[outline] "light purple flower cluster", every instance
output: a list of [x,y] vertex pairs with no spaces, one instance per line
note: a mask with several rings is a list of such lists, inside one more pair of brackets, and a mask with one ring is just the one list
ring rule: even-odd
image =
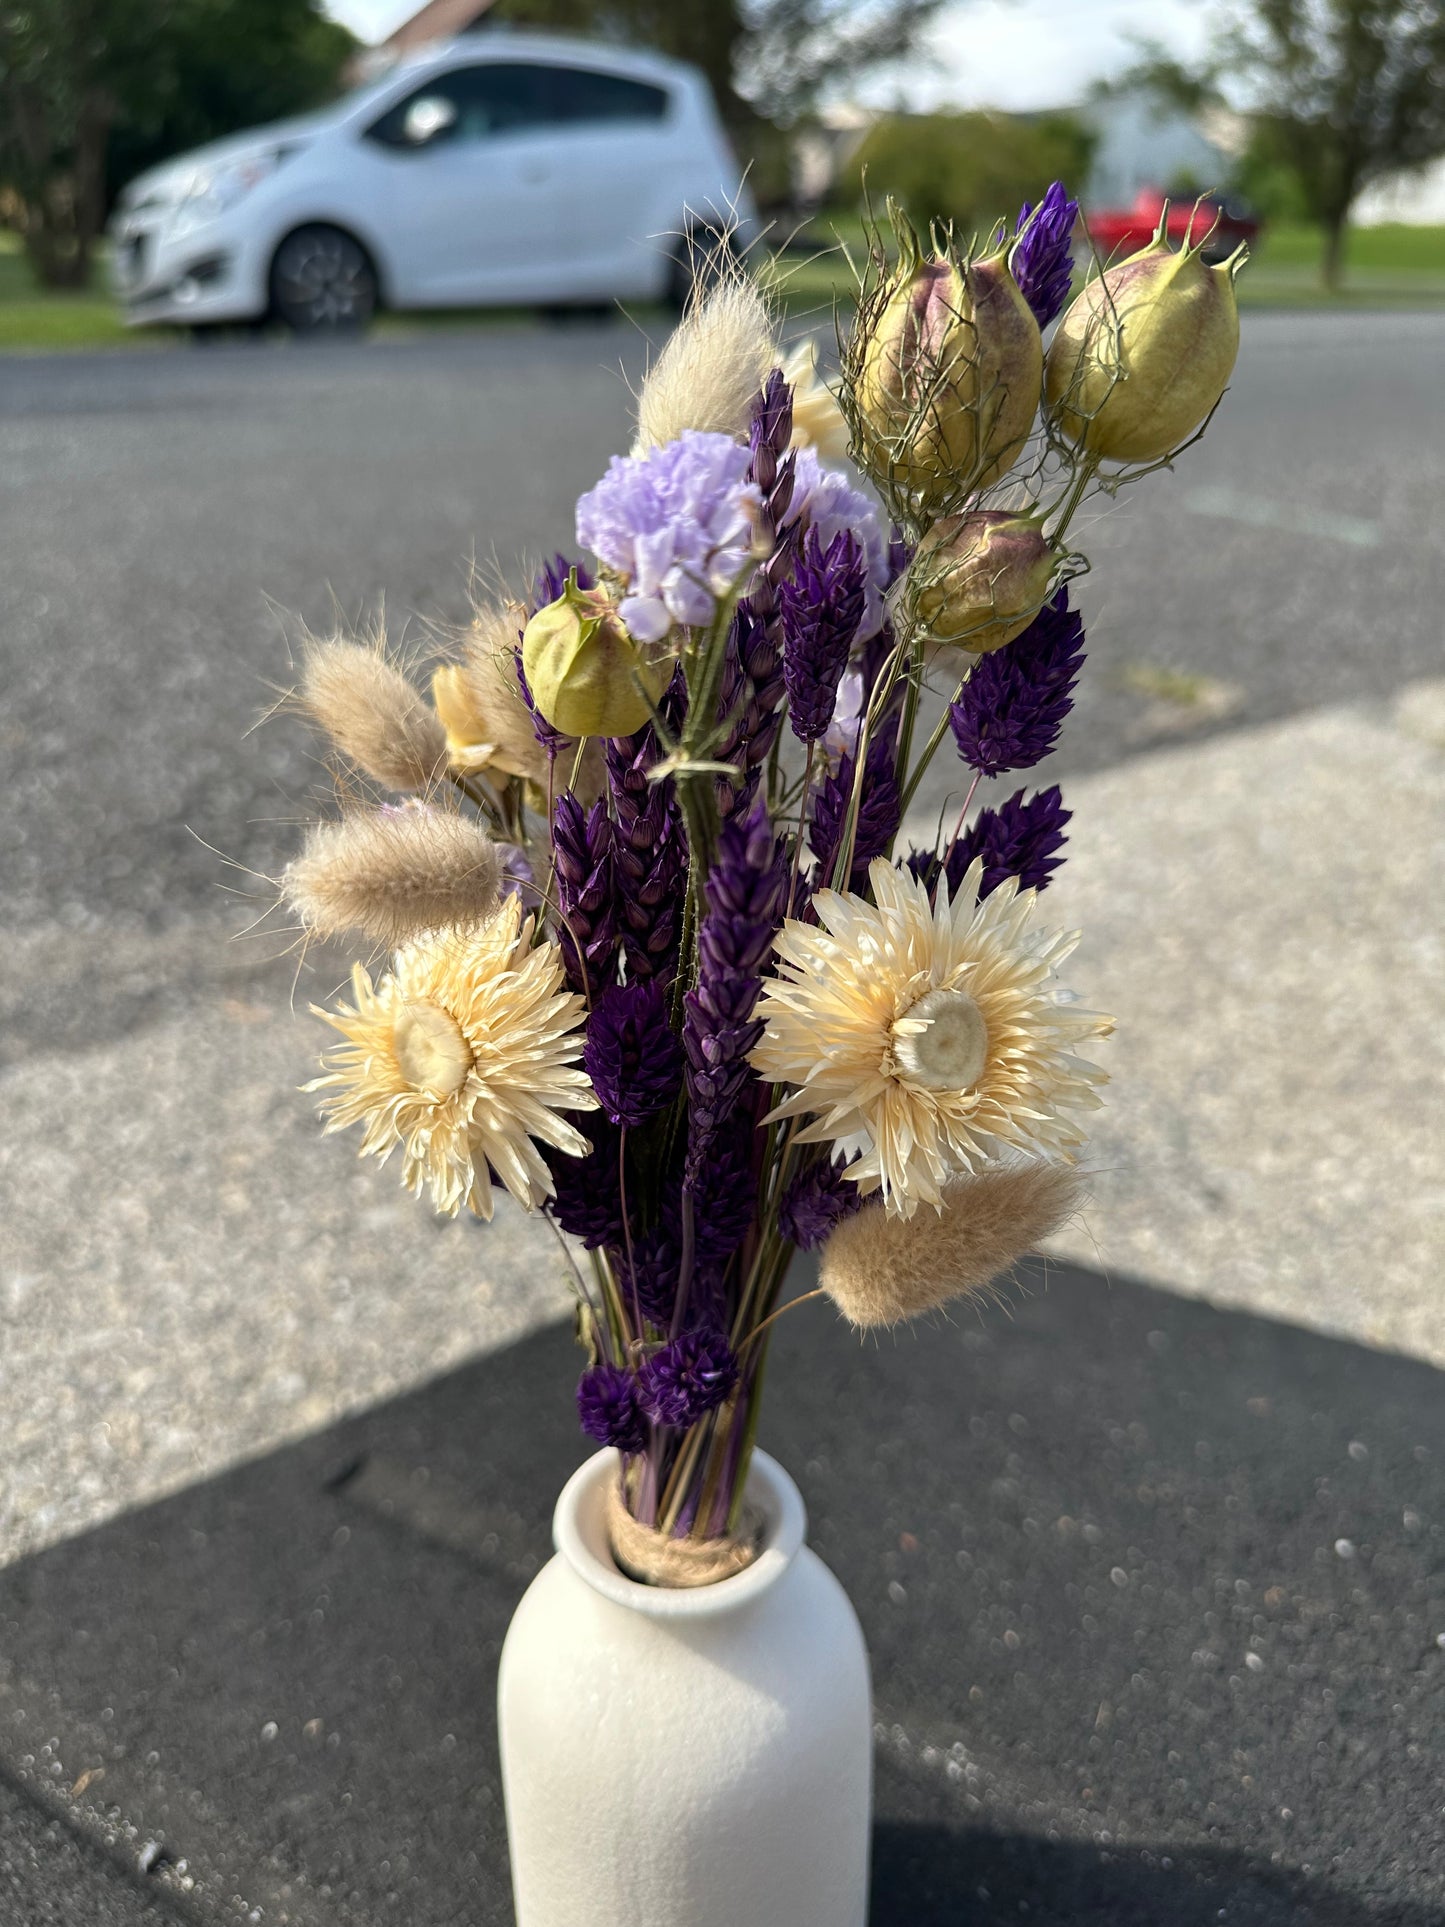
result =
[[683,1035],[689,1108],[689,1133],[685,1183],[696,1192],[719,1129],[735,1106],[750,1075],[747,1057],[764,1028],[752,1015],[761,989],[761,971],[785,911],[789,867],[781,844],[775,837],[761,802],[745,817],[735,817],[723,826],[705,888],[706,911],[698,935],[698,983],[686,996]]
[[1082,618],[1070,609],[1066,587],[1046,603],[1029,627],[1009,645],[980,657],[950,712],[950,725],[961,757],[968,766],[988,777],[1033,767],[1054,749],[1064,719],[1072,708],[1072,693],[1084,660]]
[[660,642],[675,624],[704,627],[713,620],[717,596],[731,588],[753,553],[753,516],[761,495],[747,479],[751,452],[725,434],[688,429],[674,441],[635,456],[613,458],[603,479],[577,501],[577,539],[626,580],[627,590],[618,610],[630,633],[641,642]]

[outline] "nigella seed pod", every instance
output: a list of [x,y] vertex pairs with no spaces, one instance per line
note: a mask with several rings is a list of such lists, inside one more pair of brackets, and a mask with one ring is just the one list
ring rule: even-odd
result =
[[1039,325],[1016,283],[1006,249],[980,261],[935,255],[925,258],[911,225],[894,215],[902,251],[899,268],[868,319],[860,320],[860,337],[851,355],[862,464],[886,493],[906,492],[929,509],[993,484],[1017,462],[1037,413],[1042,390],[1043,354]]
[[1198,431],[1222,396],[1238,356],[1239,322],[1233,279],[1248,257],[1242,249],[1221,265],[1206,266],[1200,246],[1169,247],[1162,224],[1148,247],[1110,268],[1084,288],[1060,321],[1046,362],[1046,393],[1054,427],[1074,447],[1102,461],[1135,464],[1161,461]]
[[1050,592],[1060,559],[1037,517],[1012,511],[978,510],[937,521],[921,541],[910,569],[912,603],[932,645],[954,646],[982,656],[1007,644],[1034,620]]
[[580,589],[574,569],[561,595],[529,619],[523,636],[522,661],[533,702],[546,721],[566,735],[608,737],[630,735],[645,725],[673,675],[673,659],[640,652],[604,589]]

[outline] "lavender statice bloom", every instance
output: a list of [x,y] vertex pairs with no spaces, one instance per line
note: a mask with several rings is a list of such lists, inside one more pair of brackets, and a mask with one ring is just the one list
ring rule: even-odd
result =
[[675,972],[686,891],[687,861],[686,831],[671,778],[653,782],[649,775],[661,755],[651,723],[632,737],[609,740],[606,753],[607,778],[614,814],[614,855],[617,899],[630,978],[669,977]]
[[[882,735],[870,743],[865,761],[848,888],[857,891],[865,887],[868,863],[886,853],[896,833],[902,814],[901,796],[894,771],[894,749],[891,734]],[[819,863],[819,882],[831,887],[833,872],[847,824],[855,767],[854,756],[844,753],[835,772],[824,779],[815,796],[809,827],[809,844]]]
[[1082,619],[1070,609],[1067,589],[1061,589],[1020,636],[1007,646],[981,656],[950,712],[950,725],[961,757],[968,766],[989,777],[1033,767],[1054,749],[1063,721],[1073,706],[1072,693],[1084,660]]
[[682,1084],[682,1055],[678,1040],[668,1025],[664,990],[655,979],[609,988],[596,999],[588,1019],[583,1064],[604,1114],[617,1127],[638,1128],[670,1104]]
[[603,479],[577,502],[577,537],[625,580],[629,588],[619,605],[620,616],[635,640],[660,642],[675,624],[706,627],[713,619],[716,597],[731,588],[753,554],[753,515],[761,500],[758,488],[747,481],[751,452],[725,434],[688,429],[675,440],[633,456],[614,456]]
[[637,1378],[623,1368],[605,1362],[592,1367],[582,1375],[577,1388],[577,1404],[582,1431],[598,1443],[630,1454],[642,1451],[646,1444],[646,1424],[640,1407]]
[[569,986],[578,992],[595,995],[615,978],[618,931],[612,825],[600,800],[588,813],[570,790],[557,799],[553,819],[554,885],[562,917],[558,935]]
[[501,895],[517,895],[525,907],[535,907],[537,900],[535,870],[525,851],[518,846],[505,843],[498,845],[503,857],[503,870],[499,890]]
[[862,1207],[863,1199],[855,1184],[843,1178],[846,1158],[831,1161],[821,1157],[802,1172],[790,1185],[780,1204],[778,1223],[783,1236],[800,1249],[811,1252],[821,1246],[836,1226]]
[[825,551],[816,526],[808,530],[792,574],[779,588],[784,634],[783,674],[789,700],[789,721],[796,738],[811,745],[824,735],[832,720],[841,677],[862,618],[866,588],[864,559],[852,531],[839,531]]
[[729,727],[717,750],[717,760],[737,767],[740,780],[720,779],[717,786],[718,812],[723,819],[749,811],[761,772],[780,727],[779,709],[785,690],[782,668],[783,638],[779,585],[792,566],[795,529],[787,519],[793,495],[796,454],[791,452],[792,392],[779,369],[773,369],[755,401],[749,440],[749,480],[761,493],[756,540],[768,551],[737,606],[726,638],[717,717]]
[[797,451],[792,510],[801,530],[814,529],[825,551],[840,532],[850,531],[861,550],[865,566],[865,600],[857,638],[864,641],[877,633],[885,619],[884,593],[894,577],[890,540],[881,523],[878,510],[872,499],[852,484],[844,473],[824,468],[811,445]]
[[688,1428],[724,1402],[738,1379],[738,1363],[725,1337],[718,1331],[702,1328],[686,1333],[661,1348],[644,1363],[640,1372],[640,1401],[645,1412],[659,1424]]
[[775,837],[761,802],[745,818],[736,817],[722,826],[713,865],[705,886],[705,911],[698,934],[698,973],[696,986],[686,996],[683,1034],[689,1107],[689,1137],[684,1181],[691,1192],[699,1192],[716,1135],[736,1105],[750,1074],[747,1059],[764,1026],[752,1016],[761,987],[761,971],[784,913],[789,870],[784,846]]
[[1055,854],[1067,840],[1064,828],[1073,813],[1063,808],[1060,789],[1055,785],[1027,799],[1022,789],[997,808],[984,808],[959,838],[949,856],[947,868],[950,895],[956,892],[974,858],[982,858],[984,867],[979,896],[985,897],[1008,877],[1017,877],[1021,889],[1043,890],[1064,859]]
[[1069,198],[1062,184],[1056,181],[1047,189],[1030,226],[1028,217],[1036,212],[1028,202],[1022,207],[1015,232],[1021,236],[1014,246],[1010,263],[1016,282],[1042,330],[1061,312],[1068,298],[1073,272],[1072,237],[1079,210],[1078,202]]
[[546,1207],[558,1225],[589,1249],[620,1249],[624,1243],[620,1185],[620,1142],[617,1130],[594,1112],[568,1114],[565,1120],[581,1131],[593,1148],[580,1158],[552,1147],[542,1147],[554,1184],[554,1196]]

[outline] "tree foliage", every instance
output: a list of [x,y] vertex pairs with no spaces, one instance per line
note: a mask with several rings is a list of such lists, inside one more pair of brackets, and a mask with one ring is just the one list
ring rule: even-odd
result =
[[1265,183],[1272,198],[1295,205],[1325,230],[1324,275],[1329,286],[1338,280],[1349,213],[1361,191],[1384,176],[1428,162],[1445,152],[1445,0],[1235,0],[1219,25],[1208,63],[1191,74],[1155,56],[1134,74],[1197,101],[1203,93],[1226,99],[1250,112],[1253,130],[1243,181]]
[[987,230],[998,218],[1015,214],[1023,201],[1037,202],[1054,179],[1080,183],[1087,174],[1094,137],[1079,121],[1062,113],[1031,120],[985,112],[888,116],[874,125],[853,157],[842,190],[861,202],[869,185],[875,194],[885,190],[907,206],[916,219],[952,221],[962,236]]
[[0,180],[17,208],[27,252],[40,280],[50,286],[84,285],[113,184],[169,153],[314,104],[331,93],[354,42],[346,31],[323,17],[319,0],[0,0]]

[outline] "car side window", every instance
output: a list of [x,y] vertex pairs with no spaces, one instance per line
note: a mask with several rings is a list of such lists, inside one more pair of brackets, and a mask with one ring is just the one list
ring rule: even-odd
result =
[[368,138],[390,148],[413,150],[540,129],[589,123],[657,122],[666,115],[670,101],[666,90],[599,71],[513,62],[460,68],[437,74],[387,110],[367,131]]

